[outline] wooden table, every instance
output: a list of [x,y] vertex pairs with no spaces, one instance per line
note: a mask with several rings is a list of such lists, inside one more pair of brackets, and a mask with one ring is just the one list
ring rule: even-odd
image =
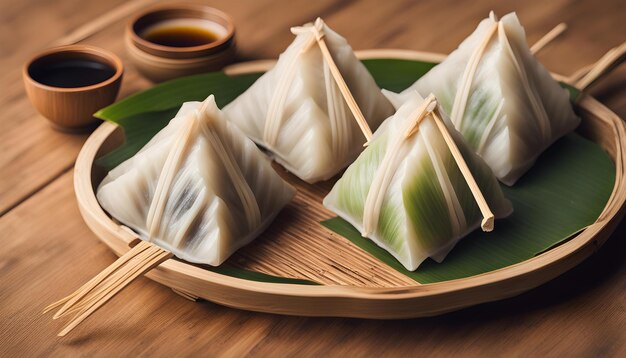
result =
[[[27,100],[21,81],[21,66],[31,53],[56,43],[78,41],[104,47],[120,55],[127,65],[121,97],[151,85],[131,67],[123,50],[123,29],[129,13],[154,1],[148,0],[57,0],[1,0],[0,5],[0,111],[0,240],[0,356],[65,356],[72,354],[103,356],[140,355],[306,355],[425,355],[467,354],[472,355],[559,355],[563,354],[626,356],[626,223],[622,224],[606,245],[584,263],[554,281],[518,297],[433,318],[398,321],[289,317],[239,311],[207,302],[193,303],[142,277],[66,338],[55,337],[62,324],[40,314],[45,305],[73,291],[116,258],[88,229],[79,215],[72,186],[73,162],[87,135],[68,135],[53,131]],[[293,40],[288,28],[321,16],[357,49],[378,48],[401,48],[448,53],[493,9],[501,15],[516,9],[532,43],[562,20],[570,26],[566,34],[539,54],[539,58],[550,70],[567,75],[598,58],[608,50],[626,40],[626,3],[622,0],[592,1],[530,1],[522,3],[487,1],[385,1],[293,0],[289,1],[253,0],[248,1],[214,0],[209,3],[231,14],[236,21],[240,60],[275,57]],[[626,119],[626,69],[624,65],[592,90],[592,94]]]

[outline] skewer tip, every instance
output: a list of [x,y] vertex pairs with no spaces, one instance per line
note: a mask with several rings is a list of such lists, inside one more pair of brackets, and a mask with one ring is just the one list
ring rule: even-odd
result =
[[494,227],[494,217],[492,214],[491,216],[483,218],[481,223],[481,227],[484,232],[489,232],[493,231]]

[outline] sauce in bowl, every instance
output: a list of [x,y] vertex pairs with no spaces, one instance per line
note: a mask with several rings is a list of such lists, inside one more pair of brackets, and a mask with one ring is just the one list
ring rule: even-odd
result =
[[28,70],[31,77],[36,81],[47,86],[63,88],[71,88],[91,86],[105,81],[110,78],[115,74],[116,70],[107,64],[90,59],[70,58],[61,58],[45,61],[35,61]]
[[199,19],[177,19],[175,20],[169,20],[161,22],[149,27],[141,33],[141,37],[145,40],[159,45],[171,47],[194,47],[209,44],[216,41],[225,36],[225,29],[213,22]]

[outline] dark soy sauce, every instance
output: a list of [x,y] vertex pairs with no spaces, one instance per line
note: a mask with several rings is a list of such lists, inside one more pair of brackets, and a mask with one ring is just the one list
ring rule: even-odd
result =
[[141,37],[146,40],[159,45],[174,47],[190,47],[208,44],[218,40],[218,35],[205,28],[189,25],[172,25],[170,26],[165,26],[148,30]]
[[36,81],[45,85],[55,87],[68,88],[83,87],[98,84],[110,78],[115,74],[115,70],[107,64],[88,59],[57,59],[43,63],[34,63],[29,70],[30,76]]

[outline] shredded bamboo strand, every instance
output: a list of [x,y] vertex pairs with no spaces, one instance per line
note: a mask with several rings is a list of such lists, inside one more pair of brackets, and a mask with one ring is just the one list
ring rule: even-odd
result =
[[[246,218],[246,223],[251,230],[258,227],[261,222],[261,212],[253,192],[246,180],[244,175],[235,158],[232,152],[225,147],[217,133],[206,126],[203,128],[211,145],[217,154],[235,190],[243,208]],[[204,109],[201,114],[206,121],[208,115]]]
[[369,142],[372,136],[372,132],[368,124],[350,90],[342,76],[340,71],[335,62],[330,52],[324,39],[324,35],[320,30],[324,24],[320,17],[316,19],[315,26],[311,27],[323,56],[343,97],[356,120],[363,134],[368,142]]
[[533,55],[535,55],[543,49],[555,39],[567,30],[567,23],[559,23],[559,24],[543,36],[543,37],[533,44],[530,50]]
[[[277,82],[275,89],[269,104],[264,127],[263,138],[265,144],[269,149],[273,149],[278,139],[278,136],[283,117],[283,111],[288,94],[288,91],[294,78],[295,72],[297,68],[297,60],[300,55],[308,50],[315,42],[313,38],[303,44],[302,48],[293,56],[290,63],[288,63],[284,72]],[[295,29],[291,29],[294,33]]]
[[499,22],[495,21],[493,11],[490,16],[494,22],[487,31],[482,41],[472,54],[465,68],[462,76],[460,85],[458,86],[451,112],[450,118],[456,127],[460,129],[469,97],[471,88],[472,81],[476,72],[482,56],[495,33],[498,27]]
[[[436,178],[442,191],[449,216],[449,221],[452,231],[453,237],[458,237],[465,229],[467,222],[464,212],[459,202],[456,193],[448,175],[448,171],[443,164],[440,155],[435,150],[428,135],[422,135],[421,138],[425,149],[434,169]],[[436,127],[433,130],[438,131]]]
[[482,230],[488,232],[492,231],[494,227],[494,216],[477,183],[452,137],[448,131],[448,129],[441,118],[438,108],[435,108],[435,111],[431,112],[436,124],[453,156],[478,205],[483,216],[483,219],[481,225]]
[[362,236],[366,237],[375,232],[378,224],[381,209],[385,195],[396,171],[396,167],[398,162],[399,153],[402,148],[403,141],[399,140],[395,140],[388,144],[387,151],[384,155],[379,166],[374,175],[373,179],[366,197],[363,215],[363,229]]
[[395,173],[399,161],[398,157],[404,141],[419,128],[419,124],[428,113],[428,110],[432,110],[436,102],[434,95],[431,93],[423,103],[410,114],[410,118],[416,118],[410,122],[401,140],[393,140],[388,146],[388,148],[375,174],[366,198],[363,216],[363,229],[362,236],[367,237],[374,232],[378,224],[380,212],[385,195]]
[[433,111],[437,103],[434,94],[431,93],[414,112],[410,115],[411,118],[415,118],[411,126],[407,130],[404,135],[405,140],[410,137],[418,131],[420,125],[423,120],[429,113]]
[[[146,227],[148,231],[149,241],[156,236],[166,204],[170,187],[174,179],[177,168],[180,164],[192,133],[197,124],[197,118],[189,116],[182,125],[180,137],[174,142],[173,146],[170,150],[160,173],[153,198],[149,208],[146,223]],[[197,117],[197,113],[194,115]]]
[[[62,307],[53,318],[62,314],[71,306],[104,280],[107,277],[118,269],[134,256],[134,255],[124,255],[117,260],[112,264],[93,278],[72,294],[46,307],[43,313],[45,313],[65,303],[65,306]],[[131,251],[136,252],[138,254],[145,250],[150,244],[143,241],[134,247]]]
[[135,279],[167,259],[171,258],[173,254],[149,242],[141,241],[138,244],[100,273],[69,296],[47,307],[45,312],[64,304],[62,308],[52,317],[56,319],[74,314],[75,316],[58,335],[64,336]]
[[173,256],[171,253],[156,246],[152,245],[152,249],[156,252],[152,255],[151,255],[149,260],[142,261],[140,262],[141,266],[129,265],[123,269],[125,272],[132,271],[132,273],[127,275],[124,280],[119,283],[115,286],[108,289],[107,288],[106,295],[91,305],[83,309],[59,334],[59,336],[64,336],[104,304],[118,293],[132,281],[147,271],[157,266],[157,265]]
[[520,64],[515,52],[508,39],[503,23],[499,21],[498,26],[498,34],[501,45],[504,50],[508,52],[511,57],[514,66],[522,84],[526,96],[530,103],[532,111],[534,112],[535,120],[540,130],[544,140],[549,140],[551,136],[551,131],[550,122],[544,106],[542,102],[538,97],[537,91],[532,88],[525,70],[525,67]]
[[62,314],[57,313],[54,318],[55,319],[59,318],[83,311],[86,308],[88,308],[103,297],[112,287],[116,287],[124,278],[128,276],[128,272],[140,267],[142,262],[150,259],[156,255],[153,249],[152,250],[153,245],[149,245],[146,250],[131,259],[128,264],[117,270],[110,275],[99,285],[92,290],[79,301]]
[[620,45],[610,50],[591,67],[588,73],[575,83],[575,87],[583,90],[589,86],[599,78],[623,61],[626,60],[626,41]]

